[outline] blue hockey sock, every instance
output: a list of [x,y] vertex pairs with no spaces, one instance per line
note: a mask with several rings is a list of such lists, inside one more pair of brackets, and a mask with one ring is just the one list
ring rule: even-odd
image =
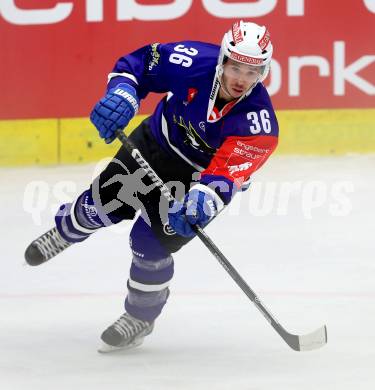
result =
[[67,241],[72,243],[79,242],[84,240],[101,227],[105,226],[100,217],[99,212],[93,201],[90,189],[85,191],[72,203],[63,204],[59,209],[55,217],[56,226],[61,236]]
[[174,264],[172,256],[163,248],[148,225],[147,225],[140,216],[134,225],[130,237],[133,256],[128,283],[128,295],[125,301],[125,310],[134,317],[145,321],[152,322],[159,316],[169,296],[169,284],[174,272]]

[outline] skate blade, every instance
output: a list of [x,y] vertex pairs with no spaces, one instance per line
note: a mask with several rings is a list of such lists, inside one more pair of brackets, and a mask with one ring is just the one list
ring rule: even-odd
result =
[[121,351],[125,351],[133,349],[143,344],[144,338],[140,338],[126,345],[118,347],[109,345],[102,341],[102,345],[98,348],[98,352],[103,354],[116,352]]

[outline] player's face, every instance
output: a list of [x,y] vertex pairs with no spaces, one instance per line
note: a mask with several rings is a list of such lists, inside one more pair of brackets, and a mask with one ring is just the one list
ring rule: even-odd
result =
[[220,93],[220,97],[224,99],[229,100],[236,99],[240,97],[250,89],[254,83],[258,82],[261,76],[259,72],[259,68],[241,63],[228,59],[228,61],[224,64],[223,68],[222,83]]

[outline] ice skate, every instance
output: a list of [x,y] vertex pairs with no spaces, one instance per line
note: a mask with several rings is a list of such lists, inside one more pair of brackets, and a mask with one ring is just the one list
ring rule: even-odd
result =
[[121,350],[127,350],[141,345],[144,341],[144,337],[148,335],[153,331],[154,323],[151,323],[137,319],[125,312],[115,323],[110,326],[102,333],[101,338],[103,342],[102,346],[97,351],[101,353],[106,353]]
[[54,227],[42,235],[31,243],[27,248],[25,252],[25,259],[28,264],[32,266],[36,266],[41,264],[49,260],[73,244],[68,242],[61,236],[56,227]]

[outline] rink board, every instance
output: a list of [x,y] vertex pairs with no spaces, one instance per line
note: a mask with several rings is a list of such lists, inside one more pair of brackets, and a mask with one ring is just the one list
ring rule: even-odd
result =
[[[117,151],[119,144],[115,142],[107,146],[98,136],[96,130],[87,118],[65,118],[63,119],[0,120],[0,166],[44,165],[85,163],[96,161],[101,158],[111,156]],[[339,155],[350,153],[375,153],[375,109],[334,109],[332,110],[283,110],[277,112],[280,128],[280,142],[277,150],[277,154]],[[147,116],[139,115],[131,121],[127,129],[128,134]]]

